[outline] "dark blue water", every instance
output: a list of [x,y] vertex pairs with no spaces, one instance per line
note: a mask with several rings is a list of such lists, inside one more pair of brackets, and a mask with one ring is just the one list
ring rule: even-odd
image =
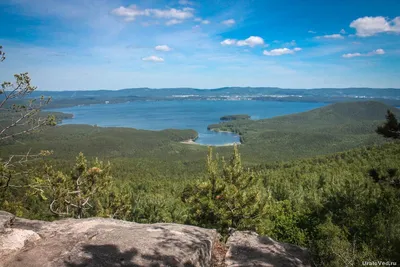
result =
[[250,101],[246,100],[236,101],[209,101],[201,100],[197,101],[177,100],[175,101],[156,101],[134,102],[115,104],[102,104],[86,106],[79,106],[52,110],[73,114],[75,118],[68,120],[64,120],[62,124],[86,124],[107,127],[128,127],[149,130],[161,130],[170,128],[181,129],[194,129],[199,133],[199,137],[195,142],[205,145],[221,145],[239,142],[239,136],[231,133],[217,133],[208,131],[206,126],[219,122],[219,118],[225,115],[240,114],[248,114],[254,120],[307,111],[327,105],[323,103],[285,102],[273,101]]

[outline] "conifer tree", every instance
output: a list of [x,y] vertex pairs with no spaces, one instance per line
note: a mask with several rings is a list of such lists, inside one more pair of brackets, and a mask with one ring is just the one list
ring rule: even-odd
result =
[[[44,174],[39,177],[36,177],[34,181],[31,185],[31,189],[45,200],[49,200],[49,208],[52,213],[58,216],[80,218],[96,215],[95,205],[100,203],[100,199],[109,197],[110,189],[112,185],[112,178],[110,174],[110,163],[106,164],[96,159],[90,167],[82,152],[76,159],[75,169],[69,174],[65,174],[59,171],[55,171],[51,166],[46,166]],[[111,205],[98,209],[99,215],[105,215],[105,211],[110,211]],[[113,198],[117,197],[114,194]]]
[[184,191],[183,198],[184,202],[187,203],[191,214],[190,218],[192,223],[206,227],[217,228],[222,235],[228,234],[229,228],[241,230],[257,230],[265,214],[266,204],[266,196],[265,189],[258,175],[242,166],[240,155],[236,145],[231,158],[227,163],[225,160],[213,159],[212,149],[210,147],[207,160],[208,174],[206,179],[189,188]]
[[400,124],[397,119],[395,115],[389,110],[387,112],[386,118],[386,122],[383,126],[379,126],[376,131],[379,134],[387,138],[399,139],[400,137]]

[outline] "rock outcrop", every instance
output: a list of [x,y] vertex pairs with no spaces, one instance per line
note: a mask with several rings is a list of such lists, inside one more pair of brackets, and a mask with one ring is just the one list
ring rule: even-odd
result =
[[229,249],[225,258],[226,267],[248,267],[252,266],[267,267],[276,266],[295,267],[302,267],[311,266],[307,252],[305,249],[292,245],[278,242],[268,237],[262,237],[253,232],[234,232],[229,238],[227,242]]
[[[214,230],[185,225],[160,223],[156,224],[141,224],[110,219],[94,218],[76,220],[68,219],[51,222],[28,220],[16,217],[9,213],[0,211],[0,266],[9,267],[45,267],[122,266],[136,267],[177,266],[212,266],[213,253],[218,247],[220,252],[219,234]],[[229,239],[227,244],[229,248],[224,265],[228,266],[309,266],[306,251],[297,247],[276,242],[268,238],[260,237],[250,232],[235,232]]]

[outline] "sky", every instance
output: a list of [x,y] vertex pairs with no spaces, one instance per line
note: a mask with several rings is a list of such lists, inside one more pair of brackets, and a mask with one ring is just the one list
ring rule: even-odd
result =
[[145,87],[154,88],[188,87],[205,89],[232,86],[299,88],[339,88],[355,87],[400,88],[400,0],[241,0],[146,0],[0,0],[0,41],[7,58],[0,65],[0,81],[11,81],[14,73],[29,72],[33,83],[41,90],[78,90],[115,89]]

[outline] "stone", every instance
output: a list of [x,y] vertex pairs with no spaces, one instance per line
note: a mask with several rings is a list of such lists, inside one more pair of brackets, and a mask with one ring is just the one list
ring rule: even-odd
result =
[[[16,224],[10,227],[18,227],[24,229],[10,228],[12,235],[0,235],[1,240],[8,240],[7,245],[14,240],[17,245],[14,251],[20,250],[5,260],[3,256],[0,261],[0,266],[9,267],[40,267],[44,266],[51,267],[67,266],[71,267],[86,266],[163,266],[210,266],[214,241],[218,239],[217,231],[192,226],[175,224],[144,224],[99,218],[77,220],[70,219],[40,224],[34,221],[24,220],[17,220]],[[21,248],[22,240],[30,241]],[[0,247],[0,251],[6,252],[7,246]],[[36,232],[28,229],[30,225],[34,227]]]
[[211,266],[216,267],[277,266],[293,266],[306,267],[311,266],[307,250],[296,246],[275,241],[268,237],[262,237],[253,232],[233,232],[229,238],[226,244],[219,242],[220,236],[215,230],[186,225],[167,223],[145,224],[102,218],[74,219],[66,219],[50,222],[24,219],[16,217],[12,214],[0,211],[0,267],[100,267],[104,266],[117,267],[121,266],[134,267],[202,267]]
[[5,231],[5,229],[9,227],[11,223],[15,218],[16,217],[12,214],[4,211],[0,211],[0,234]]
[[306,249],[292,245],[278,242],[268,237],[263,237],[253,232],[234,232],[228,239],[227,243],[228,249],[225,259],[226,267],[256,267],[292,267],[311,267],[308,254]]
[[0,210],[0,259],[5,260],[10,258],[24,247],[27,243],[37,241],[41,237],[35,232],[31,230],[19,229],[15,229],[11,228],[11,226],[15,220],[15,216],[9,213]]

